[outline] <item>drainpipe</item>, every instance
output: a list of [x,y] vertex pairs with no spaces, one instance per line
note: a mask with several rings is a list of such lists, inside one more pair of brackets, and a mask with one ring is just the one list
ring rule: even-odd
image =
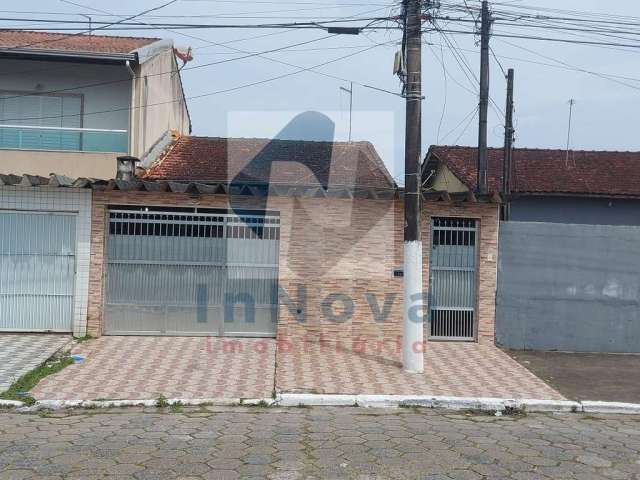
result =
[[131,97],[130,104],[129,127],[129,151],[130,155],[134,155],[137,152],[134,152],[135,144],[134,140],[135,124],[135,116],[136,112],[135,103],[136,96],[135,92],[136,88],[136,75],[134,71],[131,67],[129,59],[125,64],[128,70],[131,75]]

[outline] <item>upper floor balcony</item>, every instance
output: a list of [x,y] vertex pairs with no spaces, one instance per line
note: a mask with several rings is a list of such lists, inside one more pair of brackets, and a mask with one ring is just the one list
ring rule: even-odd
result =
[[103,152],[128,153],[128,131],[124,129],[106,129],[84,128],[22,125],[0,124],[0,149],[39,150],[52,150],[86,152]]

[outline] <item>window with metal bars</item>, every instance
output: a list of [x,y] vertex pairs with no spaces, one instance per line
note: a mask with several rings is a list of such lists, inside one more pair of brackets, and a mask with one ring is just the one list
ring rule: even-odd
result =
[[109,233],[113,235],[173,237],[212,238],[254,239],[278,240],[280,219],[276,217],[256,216],[236,216],[232,214],[209,215],[205,214],[191,214],[184,212],[152,212],[122,211],[117,210],[109,212]]

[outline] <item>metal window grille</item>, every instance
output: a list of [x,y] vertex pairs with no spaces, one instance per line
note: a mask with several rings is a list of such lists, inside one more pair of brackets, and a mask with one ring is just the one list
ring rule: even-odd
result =
[[463,340],[467,341],[475,339],[476,307],[477,222],[475,219],[448,217],[437,217],[432,219],[429,289],[429,304],[430,338],[441,340]]

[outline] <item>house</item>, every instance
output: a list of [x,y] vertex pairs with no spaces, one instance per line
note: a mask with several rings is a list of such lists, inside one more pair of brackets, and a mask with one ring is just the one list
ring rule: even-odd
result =
[[[402,189],[397,187],[372,145],[367,142],[354,143],[182,136],[176,139],[141,177],[130,180],[93,181],[77,180],[67,186],[92,190],[91,238],[87,330],[89,334],[266,336],[286,341],[382,341],[396,345],[401,339],[402,309],[403,215]],[[499,204],[493,195],[481,196],[443,192],[425,193],[423,225],[425,291],[429,293],[431,322],[425,333],[429,340],[493,342],[494,332],[498,219]],[[29,185],[29,179],[13,179],[28,189],[42,191],[50,186]],[[58,183],[53,176],[40,182],[54,187]]]
[[[182,137],[176,140],[138,182],[106,190],[94,190],[92,221],[92,254],[88,330],[92,335],[133,333],[174,334],[264,335],[285,338],[375,338],[395,341],[400,335],[402,303],[402,241],[403,207],[398,189],[372,145],[366,142],[344,143],[257,139]],[[494,197],[472,198],[467,195],[446,200],[427,196],[423,226],[425,242],[425,288],[432,282],[432,338],[493,341],[498,210]],[[465,288],[451,295],[454,281]]]
[[[0,331],[39,331],[72,332],[77,336],[85,336],[88,298],[91,212],[91,191],[83,188],[48,188],[71,184],[69,178],[115,178],[116,158],[123,155],[152,156],[172,140],[171,134],[190,133],[190,123],[172,43],[161,39],[0,30],[0,173],[7,174],[0,176]],[[44,183],[47,188],[31,188]]]
[[144,159],[158,142],[166,141],[171,131],[187,135],[190,131],[190,121],[172,41],[155,38],[125,37],[34,32],[19,30],[0,30],[0,68],[3,73],[0,77],[0,172],[48,176],[50,172],[71,177],[102,178],[115,178],[115,158],[119,155],[131,155]]
[[[513,152],[509,221],[601,225],[640,225],[640,152],[590,151],[575,151],[516,148]],[[433,146],[429,149],[423,169],[432,176],[431,183],[433,188],[448,188],[457,191],[475,190],[477,170],[477,149],[473,147],[449,146]],[[502,177],[503,149],[490,148],[489,153],[489,183],[492,190],[502,192]]]
[[[619,353],[640,353],[640,287],[637,274],[640,265],[640,152],[593,152],[529,149],[515,149],[513,153],[512,192],[507,198],[511,212],[509,221],[501,222],[499,237],[498,288],[496,299],[496,342],[502,346],[518,349]],[[444,185],[457,191],[472,191],[475,187],[476,148],[434,146],[429,151],[425,168],[429,188],[440,188]],[[489,182],[492,189],[500,190],[502,182],[502,150],[489,149]]]

